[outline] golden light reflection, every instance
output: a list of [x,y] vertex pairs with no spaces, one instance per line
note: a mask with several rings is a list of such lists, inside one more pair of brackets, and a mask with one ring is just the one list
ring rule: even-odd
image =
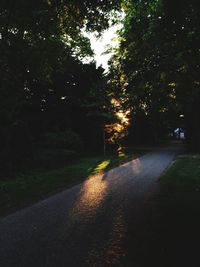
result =
[[116,115],[120,120],[122,124],[124,124],[129,125],[129,118],[127,117],[130,113],[130,110],[125,110],[127,111],[120,110],[120,111],[116,113]]
[[110,236],[110,239],[106,245],[104,249],[103,258],[104,256],[105,262],[105,263],[111,266],[114,266],[119,265],[122,260],[122,258],[126,256],[125,253],[125,251],[123,247],[123,243],[126,233],[126,227],[125,220],[123,215],[123,211],[120,207],[116,212],[116,216],[113,225],[113,229]]
[[124,241],[126,236],[127,230],[127,226],[125,221],[123,209],[122,205],[120,205],[118,209],[115,211],[112,223],[111,229],[113,229],[109,233],[107,242],[105,244],[102,248],[102,249],[97,251],[95,250],[90,251],[87,262],[89,266],[122,266],[120,265],[126,255],[126,252],[124,246]]
[[126,108],[126,110],[122,105],[122,103],[118,100],[114,98],[111,101],[116,119],[116,122],[115,122],[105,125],[105,130],[109,135],[108,139],[106,140],[110,143],[117,144],[119,144],[120,140],[127,136],[128,132],[127,130],[130,123],[130,116],[131,110],[130,108]]
[[[95,220],[99,211],[101,211],[101,207],[105,204],[108,195],[109,196],[125,183],[126,183],[140,173],[142,164],[139,158],[124,164],[117,168],[111,170],[103,175],[97,175],[89,177],[83,184],[70,214],[70,226],[74,223],[78,223],[79,230],[85,231],[85,225],[89,224]],[[124,206],[124,202],[119,200],[117,205],[107,207],[112,209],[108,211],[110,214],[110,219],[106,222],[106,226],[104,225],[103,231],[107,231],[107,235],[103,236],[103,242],[98,246],[92,246],[87,257],[87,262],[88,266],[123,266],[121,264],[126,256],[125,244],[127,232],[127,227]],[[105,161],[100,164],[101,167],[106,165],[109,161]]]
[[106,193],[106,191],[108,187],[108,183],[106,180],[102,180],[102,175],[96,175],[88,178],[84,183],[82,187],[77,200],[76,201],[71,213],[71,220],[75,217],[79,218],[80,220],[80,216],[90,216],[88,217],[94,216],[94,215],[98,209],[103,203],[105,199]]

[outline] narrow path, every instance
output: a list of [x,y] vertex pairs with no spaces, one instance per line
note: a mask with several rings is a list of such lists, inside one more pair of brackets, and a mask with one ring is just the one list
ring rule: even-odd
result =
[[[178,152],[178,147],[169,147],[152,152],[112,170],[104,174],[91,177],[83,183],[25,209],[19,211],[0,220],[0,267],[10,267],[14,266],[27,267],[35,266],[39,267],[62,266],[76,267],[89,266],[133,266],[133,263],[128,264],[126,261],[127,253],[130,253],[131,249],[126,247],[126,239],[129,234],[131,225],[131,234],[138,231],[136,226],[143,220],[143,205],[145,194],[156,181],[172,161]],[[133,245],[133,249],[137,244],[137,239]]]

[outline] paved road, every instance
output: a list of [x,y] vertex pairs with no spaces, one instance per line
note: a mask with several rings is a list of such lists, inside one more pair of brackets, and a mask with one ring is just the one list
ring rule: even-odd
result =
[[24,267],[48,267],[53,266],[58,267],[107,266],[132,266],[134,265],[125,263],[127,249],[124,244],[127,236],[129,236],[130,224],[132,229],[142,221],[143,214],[142,210],[145,194],[151,187],[174,158],[178,151],[177,147],[167,147],[169,148],[159,149],[112,170],[103,175],[99,175],[91,177],[81,184],[36,204],[31,207],[19,211],[0,220],[0,267],[7,267],[15,266]]

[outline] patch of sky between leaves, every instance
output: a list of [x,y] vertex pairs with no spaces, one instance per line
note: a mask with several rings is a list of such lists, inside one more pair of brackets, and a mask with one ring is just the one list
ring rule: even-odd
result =
[[96,67],[102,66],[105,70],[107,73],[108,69],[108,62],[112,55],[113,55],[114,51],[119,45],[119,40],[117,32],[122,29],[123,26],[122,21],[124,17],[124,13],[121,13],[121,18],[117,24],[113,25],[110,26],[107,30],[103,31],[103,32],[100,37],[99,37],[97,32],[91,32],[89,33],[84,30],[83,31],[84,36],[88,37],[89,38],[91,43],[91,47],[94,52],[94,58],[86,58],[82,60],[85,64],[93,60],[97,61],[96,62]]

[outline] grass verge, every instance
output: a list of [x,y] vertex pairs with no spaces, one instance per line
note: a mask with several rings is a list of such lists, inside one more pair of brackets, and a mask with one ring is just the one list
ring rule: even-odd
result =
[[153,223],[151,228],[153,235],[152,234],[151,244],[152,250],[150,254],[153,255],[153,250],[158,252],[157,253],[158,266],[200,266],[199,253],[200,223],[200,154],[188,155],[180,155],[175,162],[161,178],[158,183],[158,191],[154,198],[156,208],[156,212],[153,216]]
[[68,188],[84,180],[89,176],[104,172],[119,165],[129,161],[137,157],[142,152],[130,153],[130,151],[127,155],[117,156],[111,156],[105,157],[99,156],[83,158],[76,163],[67,166],[62,168],[45,171],[36,171],[19,173],[14,179],[8,179],[8,178],[0,180],[0,215],[2,216],[14,211],[19,208],[24,207],[37,201],[45,198],[64,189]]
[[160,190],[158,197],[160,205],[169,209],[175,213],[181,213],[185,214],[185,217],[188,216],[188,213],[192,213],[193,215],[200,212],[200,153],[195,155],[183,155],[179,156],[175,162],[162,178],[161,178],[159,182]]

